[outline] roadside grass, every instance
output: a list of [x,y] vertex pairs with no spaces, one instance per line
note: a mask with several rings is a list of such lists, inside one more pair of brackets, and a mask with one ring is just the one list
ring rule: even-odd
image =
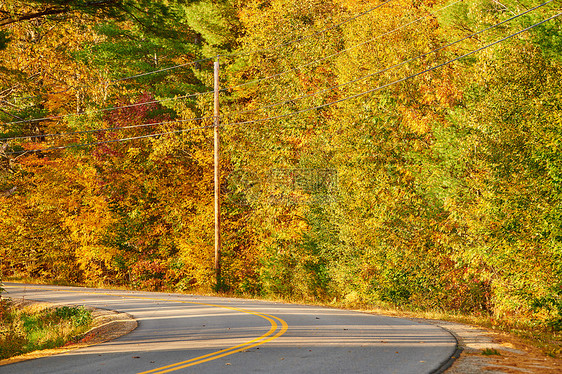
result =
[[45,304],[37,304],[25,305],[21,303],[16,303],[3,298],[0,302],[0,360],[37,350],[56,348],[64,345],[89,329],[92,322],[91,312],[82,307],[68,306],[53,307]]

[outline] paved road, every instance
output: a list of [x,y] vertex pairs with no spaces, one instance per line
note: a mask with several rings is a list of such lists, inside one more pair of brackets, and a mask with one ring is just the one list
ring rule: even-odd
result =
[[4,285],[9,297],[58,303],[86,305],[129,313],[139,321],[139,327],[131,333],[110,342],[53,356],[0,367],[0,374],[47,373],[192,373],[381,373],[414,374],[433,373],[452,356],[456,348],[456,341],[449,333],[436,326],[408,320],[335,309],[248,300],[158,293],[119,291],[65,287],[25,285],[8,283]]

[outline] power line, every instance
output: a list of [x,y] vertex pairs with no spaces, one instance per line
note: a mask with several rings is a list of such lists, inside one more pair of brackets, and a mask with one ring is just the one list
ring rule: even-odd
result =
[[[115,79],[108,82],[109,83],[115,83],[140,77],[145,76],[156,74],[162,72],[168,71],[187,66],[193,65],[204,62],[209,61],[214,59],[212,58],[203,58],[186,63],[182,64],[176,65],[171,66],[157,70],[152,71],[138,74],[121,78]],[[80,88],[86,85],[82,85],[77,87],[69,87],[64,90],[53,92],[46,93],[51,95],[63,93],[68,91],[73,88]],[[36,95],[34,96],[28,96],[19,99],[24,100],[38,97],[41,95]]]
[[350,81],[321,90],[297,97],[267,105],[259,108],[245,111],[237,111],[232,114],[245,114],[289,103],[295,101],[325,93],[375,76],[422,58],[454,45],[502,25],[546,5],[555,0],[550,0],[546,2],[507,19],[496,24],[445,45],[437,48],[431,51],[417,56],[385,68]]
[[128,141],[162,136],[187,132],[204,129],[211,128],[215,125],[206,125],[208,126],[203,126],[160,133],[150,134],[140,136],[107,140],[105,141],[86,143],[66,145],[64,146],[57,146],[40,149],[29,150],[18,152],[8,152],[4,154],[9,155],[31,153],[35,153],[66,149],[83,147],[99,145],[122,142]]
[[[322,62],[346,52],[356,48],[372,42],[380,38],[391,34],[397,31],[420,21],[428,17],[428,14],[415,20],[400,26],[394,29],[378,35],[377,36],[366,41],[352,46],[332,54],[324,57],[296,67],[272,75],[267,77],[261,78],[232,86],[226,88],[226,90],[231,90],[231,89],[245,86],[261,82],[262,81],[272,79],[297,70]],[[433,13],[430,13],[431,16],[464,0],[458,0],[446,6],[439,9]]]
[[[289,117],[330,106],[366,95],[389,87],[435,70],[488,48],[498,44],[523,33],[531,29],[561,16],[562,12],[557,14],[498,40],[442,63],[408,76],[377,87],[369,90],[365,91],[327,103],[313,107],[303,109],[296,112],[270,117],[246,121],[222,124],[221,127],[228,126],[244,125]],[[211,128],[215,126],[213,125],[198,127],[174,131],[140,136],[136,137],[116,139],[101,142],[80,144],[63,146],[46,148],[46,149],[6,153],[9,154],[20,154],[28,152],[42,152],[52,150],[62,149],[117,142],[153,137],[202,129]]]
[[111,83],[115,83],[123,81],[141,77],[156,74],[162,72],[168,71],[187,66],[189,66],[204,62],[213,60],[213,58],[203,58],[186,63],[168,67],[153,71],[138,74],[122,78],[116,79],[109,82]]
[[[149,101],[145,102],[114,107],[110,107],[92,110],[79,113],[70,113],[62,115],[46,117],[24,120],[16,121],[5,123],[5,125],[10,125],[42,121],[59,119],[76,116],[80,116],[93,114],[103,112],[135,107],[153,104],[184,99],[192,97],[201,96],[206,94],[213,93],[213,91],[204,91],[175,97]],[[9,139],[14,139],[12,138],[6,138]]]
[[[290,41],[282,43],[276,46],[261,50],[254,50],[246,52],[241,52],[239,53],[235,52],[216,56],[218,57],[231,57],[266,52],[274,49],[278,49],[321,34],[340,26],[369,13],[394,0],[388,0],[366,11],[360,13],[348,19],[324,29],[309,35],[294,39]],[[109,82],[110,83],[114,83],[159,73],[197,64],[212,60],[215,58],[204,58],[185,63],[172,66],[152,71],[116,79]],[[62,91],[48,93],[53,94],[62,93],[67,91],[72,88],[70,87]],[[40,96],[31,96],[23,98],[23,100]]]
[[408,76],[360,93],[317,106],[303,109],[296,112],[271,117],[227,124],[223,124],[220,126],[229,126],[250,124],[288,117],[333,105],[353,99],[372,93],[416,77],[440,68],[466,57],[493,46],[547,22],[556,18],[562,15],[562,12],[523,29],[515,33],[509,35],[497,41],[493,42],[460,56],[419,72]]
[[253,50],[246,52],[236,52],[224,55],[220,55],[220,57],[241,56],[267,52],[273,50],[282,48],[302,41],[319,35],[343,25],[369,13],[393,1],[394,0],[386,0],[380,4],[363,12],[357,14],[339,23],[335,24],[331,26],[308,35],[303,36],[289,41],[281,43],[272,47],[260,50]]
[[189,122],[209,119],[213,119],[213,115],[208,117],[200,117],[185,119],[177,119],[166,121],[151,123],[146,123],[142,124],[100,129],[85,130],[73,132],[63,133],[58,133],[39,135],[35,135],[16,137],[0,139],[5,141],[12,140],[33,139],[37,138],[54,137],[64,136],[79,135],[112,131],[117,131],[126,129],[139,128],[150,127],[160,125],[170,124],[180,122]]
[[[80,113],[72,113],[61,115],[9,122],[5,125],[10,125],[60,119],[75,116],[79,116],[96,113],[140,106],[187,98],[212,93],[215,91],[205,91],[198,93],[184,95],[177,97],[115,107],[111,107],[93,110]],[[257,83],[283,75],[326,60],[360,46],[371,42],[380,37],[388,35],[404,27],[406,27],[427,17],[427,15],[367,41],[348,48],[328,56],[274,75],[239,84],[219,90],[224,91]],[[377,6],[356,15],[339,23],[317,32],[279,45],[269,49],[275,49],[295,43],[326,32],[367,14],[379,8],[392,0],[387,0]],[[187,63],[173,66],[150,72],[143,73],[110,81],[113,83],[130,79],[158,73],[211,60],[211,58],[206,58]],[[437,11],[438,12],[463,0],[457,0],[457,1],[442,8]],[[6,138],[2,140],[20,139],[24,137],[15,137],[13,138]],[[235,54],[228,54],[222,56],[230,56]],[[45,136],[53,135],[58,136],[57,134],[43,135]],[[69,89],[60,92],[64,92]]]
[[[214,91],[210,90],[203,92],[185,95],[177,97],[150,101],[146,102],[121,106],[104,108],[78,113],[70,113],[62,115],[37,118],[32,119],[8,122],[6,125],[10,125],[60,119],[69,117],[86,115],[96,113],[134,107],[141,106],[168,101],[176,100],[213,93]],[[221,89],[222,92],[245,86],[278,77],[292,71],[294,71],[328,59],[356,47],[367,43],[376,39],[375,37],[369,41],[349,48],[321,59],[294,68],[274,75],[243,83]],[[165,71],[189,65],[196,62],[193,62],[162,69],[154,72],[144,73],[112,81],[111,83],[133,78],[156,73]],[[384,3],[374,8],[372,8],[353,17],[339,24],[331,26],[329,29],[333,28],[357,18],[370,12],[385,4]],[[25,137],[15,137],[11,138],[6,138],[1,140],[8,140],[24,138]],[[401,28],[398,28],[380,36],[392,33]],[[402,27],[407,26],[424,18],[423,17]],[[211,60],[209,59],[202,59],[197,62]],[[49,134],[57,136],[59,134]],[[50,135],[41,135],[45,137]],[[388,2],[393,0],[388,0]],[[458,0],[458,2],[463,0]]]
[[[362,12],[339,23],[309,35],[296,38],[292,40],[264,50],[257,50],[241,53],[236,53],[236,52],[219,55],[216,57],[229,57],[244,54],[249,54],[258,53],[274,49],[278,49],[324,33],[369,13],[394,0],[387,0],[382,3],[366,11]],[[168,67],[153,71],[138,74],[113,80],[109,83],[114,83],[122,81],[159,73],[204,62],[214,60],[214,58],[204,58],[186,63]]]
[[[345,49],[325,57],[270,76],[224,88],[220,90],[222,92],[254,84],[281,76],[290,72],[298,70],[321,62],[363,45],[370,43],[379,38],[388,35],[412,24],[427,18],[426,15],[385,33],[381,34],[376,37],[364,42]],[[142,103],[133,104],[115,107],[111,107],[93,110],[80,113],[72,113],[61,115],[9,122],[5,125],[9,125],[59,119],[76,116],[79,116],[108,111],[147,105],[155,103],[160,103],[168,101],[176,100],[213,93],[211,90],[177,97],[150,101]],[[346,20],[323,31],[334,28],[373,11],[377,9],[381,6],[392,0],[388,1]],[[193,63],[188,63],[163,69],[153,72],[154,73],[169,70],[179,67],[186,66]],[[441,11],[463,0],[458,0],[436,11],[437,12]],[[147,75],[149,73],[144,73],[138,75],[120,79],[120,80]],[[19,139],[25,137],[4,138],[3,140]],[[43,135],[44,136],[51,136],[49,135],[59,136],[56,134]],[[206,61],[210,59],[197,60],[200,61]],[[311,35],[306,36],[311,38]]]
[[[550,0],[509,18],[496,24],[445,45],[437,48],[429,52],[422,54],[372,73],[344,83],[297,97],[267,105],[259,108],[234,112],[227,114],[247,114],[289,103],[295,101],[325,93],[375,76],[417,60],[466,40],[509,22],[513,20],[548,4],[554,0]],[[153,123],[140,125],[127,126],[116,128],[89,130],[69,133],[51,134],[6,138],[1,140],[10,140],[36,138],[57,136],[74,135],[99,132],[119,130],[128,128],[143,127],[158,125],[163,123]],[[213,117],[200,117],[191,119],[170,121],[165,123],[183,122],[208,119]]]
[[[251,54],[264,52],[275,49],[279,49],[296,43],[319,35],[343,25],[367,14],[393,1],[394,0],[386,0],[380,4],[365,11],[357,14],[343,21],[308,35],[302,36],[266,49],[260,50],[254,50],[246,52],[237,53],[237,52],[222,54],[220,54],[216,57],[228,57]],[[205,58],[183,64],[181,64],[153,71],[122,78],[111,81],[112,83],[140,77],[154,74],[175,69],[182,67],[213,60],[215,58]]]
[[[264,50],[257,50],[240,53],[233,53],[221,55],[217,57],[225,57],[250,54],[267,51],[284,47],[321,34],[326,32],[367,14],[379,8],[392,0],[388,0],[366,11],[362,12],[339,23],[309,35],[298,38],[292,40]],[[191,66],[200,63],[212,60],[214,58],[204,58],[186,63],[172,66],[149,72],[142,73],[109,81],[111,83],[115,83],[127,80],[155,74],[162,72],[168,71],[187,66]],[[36,122],[46,120],[65,118],[69,116],[73,116],[82,115],[82,113],[72,113],[64,115],[46,117],[12,122],[6,123],[6,125],[25,123]],[[93,113],[109,110],[131,107],[135,105],[112,108],[106,108],[93,111]],[[65,90],[52,93],[51,94],[63,93],[70,89],[70,87]],[[214,91],[208,91],[200,94],[210,93]],[[38,97],[36,96],[31,96],[27,98]],[[187,94],[184,98],[189,97]],[[271,77],[262,79],[270,79]]]

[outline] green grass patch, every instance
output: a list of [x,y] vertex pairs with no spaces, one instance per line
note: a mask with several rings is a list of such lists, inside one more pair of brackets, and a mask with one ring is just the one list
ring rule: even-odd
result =
[[486,348],[482,350],[481,354],[484,355],[488,356],[493,355],[501,355],[498,350],[497,350],[493,348]]
[[53,307],[42,304],[25,305],[13,303],[8,300],[0,300],[0,360],[37,350],[55,348],[62,346],[89,329],[92,322],[91,312],[82,307],[70,306]]

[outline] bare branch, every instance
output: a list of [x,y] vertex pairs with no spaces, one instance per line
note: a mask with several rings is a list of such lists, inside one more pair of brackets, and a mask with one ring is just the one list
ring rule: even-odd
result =
[[2,99],[0,99],[1,102],[6,104],[10,106],[19,110],[23,109],[19,107],[14,104],[11,103],[6,100]]
[[0,109],[0,111],[8,115],[20,120],[24,120],[24,119],[20,117],[10,113],[2,109]]
[[9,197],[14,194],[17,190],[17,186],[16,186],[12,187],[12,188],[8,190],[3,192],[3,196],[5,197]]
[[69,8],[51,8],[38,12],[25,14],[15,18],[3,18],[0,22],[0,26],[4,26],[26,20],[32,20],[30,19],[40,18],[49,15],[56,15],[65,13],[71,10]]
[[[55,7],[48,8],[40,11],[15,16],[5,16],[0,19],[0,27],[26,20],[29,20],[39,18],[50,15],[57,15],[67,13],[74,9],[69,5],[65,6]],[[91,7],[95,9],[99,9],[106,8],[110,7],[114,5],[118,5],[119,0],[102,0],[98,1],[94,1],[86,3],[86,7]],[[6,14],[5,11],[1,13]]]

